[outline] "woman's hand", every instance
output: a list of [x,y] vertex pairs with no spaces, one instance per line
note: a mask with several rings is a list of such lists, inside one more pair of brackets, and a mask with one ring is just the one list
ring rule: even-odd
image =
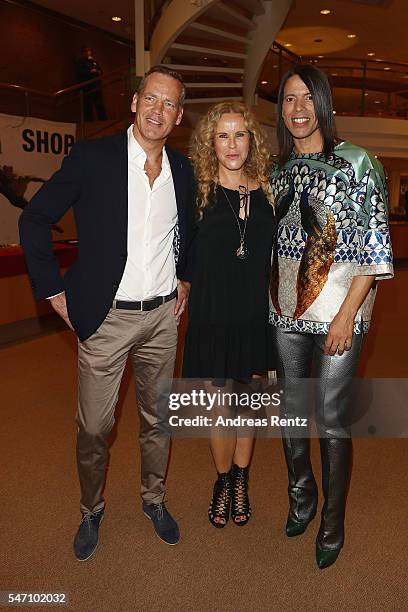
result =
[[189,293],[191,285],[189,282],[185,281],[177,280],[177,299],[174,314],[178,321],[185,310],[187,306]]

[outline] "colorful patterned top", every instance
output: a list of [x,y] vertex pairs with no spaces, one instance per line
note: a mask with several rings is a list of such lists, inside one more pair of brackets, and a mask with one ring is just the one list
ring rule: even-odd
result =
[[[271,303],[270,322],[284,329],[326,335],[330,324],[344,300],[351,285],[353,277],[359,275],[375,275],[377,280],[393,277],[392,255],[387,216],[387,191],[383,166],[364,149],[345,141],[335,146],[334,153],[326,160],[323,154],[293,154],[283,168],[275,170],[271,179],[278,228],[277,240],[274,248],[271,281]],[[376,289],[376,282],[356,315],[354,327],[355,333],[362,333],[368,330]]]

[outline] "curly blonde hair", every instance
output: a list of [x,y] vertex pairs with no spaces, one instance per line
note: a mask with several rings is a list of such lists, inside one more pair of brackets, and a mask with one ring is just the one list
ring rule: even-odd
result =
[[217,104],[210,108],[207,113],[200,121],[192,136],[191,147],[191,157],[194,166],[197,183],[198,204],[197,208],[199,220],[203,215],[204,209],[209,205],[210,199],[214,194],[218,183],[218,173],[219,165],[214,146],[214,136],[217,125],[222,115],[229,113],[236,113],[243,116],[245,125],[250,135],[250,142],[248,156],[244,165],[244,169],[247,176],[259,183],[269,202],[272,202],[272,194],[269,179],[272,165],[271,154],[267,145],[265,135],[258,121],[246,105],[238,101],[226,101]]

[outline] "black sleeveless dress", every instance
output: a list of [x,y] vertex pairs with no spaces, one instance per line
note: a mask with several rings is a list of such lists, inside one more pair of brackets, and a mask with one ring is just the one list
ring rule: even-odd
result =
[[[273,208],[269,203],[261,188],[251,191],[250,209],[246,227],[245,242],[248,252],[246,260],[240,260],[236,254],[240,244],[240,235],[236,220],[227,197],[239,218],[239,192],[218,187],[215,196],[215,203],[206,209],[198,231],[195,267],[189,301],[189,321],[185,342],[183,369],[183,378],[206,378],[248,380],[252,374],[265,372],[275,367],[268,317],[269,313],[269,289],[271,254],[275,233],[275,221]],[[243,232],[245,220],[238,219]]]

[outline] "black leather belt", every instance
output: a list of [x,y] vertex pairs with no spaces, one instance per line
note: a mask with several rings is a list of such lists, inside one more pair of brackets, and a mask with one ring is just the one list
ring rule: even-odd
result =
[[140,301],[128,301],[114,300],[112,307],[118,309],[133,310],[146,311],[150,311],[171,300],[176,297],[177,293],[176,288],[173,292],[165,296],[161,296],[154,298],[150,300]]

